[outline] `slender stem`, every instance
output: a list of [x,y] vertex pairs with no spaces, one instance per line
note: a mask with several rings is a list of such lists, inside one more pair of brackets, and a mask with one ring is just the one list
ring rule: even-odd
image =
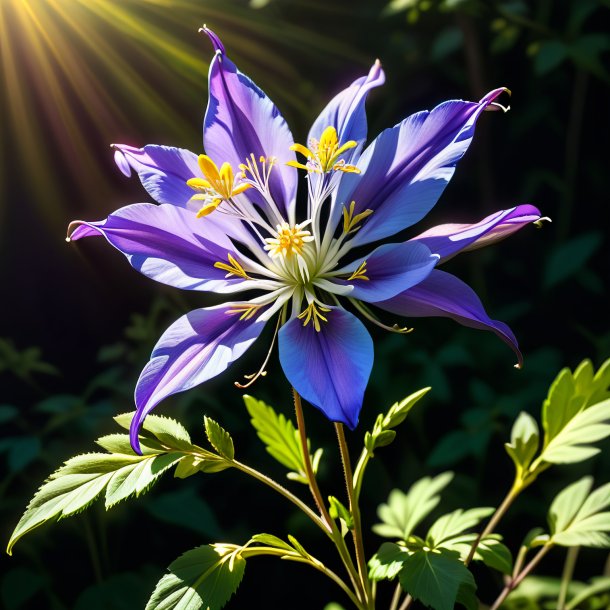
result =
[[465,562],[466,567],[471,562],[481,541],[488,535],[492,533],[501,519],[518,496],[522,490],[522,486],[516,482],[515,482],[501,504],[495,512],[485,528],[478,536],[471,547],[469,554]]
[[408,594],[401,605],[399,609],[400,610],[406,610],[410,606],[413,601],[413,597],[409,594]]
[[354,523],[352,532],[356,554],[359,575],[369,603],[373,607],[374,600],[372,599],[370,581],[368,576],[363,541],[361,519],[359,506],[354,493],[354,484],[351,463],[343,426],[341,423],[335,423],[335,428],[338,440],[340,452],[344,470],[347,492],[350,508]]
[[572,579],[576,563],[580,549],[580,547],[572,547],[568,548],[561,578],[561,585],[557,605],[557,610],[564,610],[567,598],[569,585]]
[[236,468],[258,480],[270,487],[290,501],[294,504],[301,510],[321,529],[331,538],[331,533],[325,522],[317,515],[301,500],[281,485],[266,475],[236,460],[231,460],[230,463]]
[[306,433],[305,425],[300,395],[294,388],[292,389],[298,430],[300,438],[303,454],[303,460],[308,481],[311,492],[317,507],[328,530],[332,532],[332,520],[326,507],[314,474],[310,456]]
[[402,588],[400,583],[397,583],[391,602],[389,609],[390,610],[397,610],[400,599],[402,592]]
[[355,501],[358,502],[361,490],[365,470],[371,457],[371,453],[365,448],[364,448],[356,465],[354,472],[354,493]]
[[293,387],[293,394],[297,424],[303,455],[304,465],[311,492],[322,517],[320,521],[324,526],[326,532],[334,542],[341,558],[350,577],[352,584],[362,599],[365,600],[365,590],[362,585],[357,571],[344,539],[335,522],[330,516],[326,507],[314,474],[311,462],[300,395]]
[[520,574],[515,577],[507,584],[489,610],[497,610],[509,595],[522,581],[538,564],[542,559],[554,545],[550,543],[542,548],[538,553],[527,565],[521,572]]
[[104,581],[100,560],[98,552],[98,548],[90,521],[90,516],[87,514],[83,520],[85,537],[90,554],[90,556],[94,573],[95,579],[98,584]]

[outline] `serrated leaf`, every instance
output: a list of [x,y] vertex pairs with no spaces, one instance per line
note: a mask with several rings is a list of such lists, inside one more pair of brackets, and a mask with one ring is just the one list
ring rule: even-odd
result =
[[333,496],[329,496],[329,502],[330,506],[329,511],[330,516],[334,519],[340,519],[344,522],[346,527],[350,530],[354,528],[354,522],[352,514],[347,507],[344,506],[337,498]]
[[601,440],[610,435],[610,424],[604,422],[610,421],[610,398],[595,405],[589,407],[575,414],[550,441],[544,448],[537,460],[550,463],[572,463],[584,460],[598,453],[600,449],[590,446],[591,443]]
[[278,537],[270,534],[263,533],[254,535],[251,539],[252,541],[267,545],[272,547],[294,552],[294,548],[289,544]]
[[420,549],[405,559],[404,566],[399,576],[402,587],[414,598],[431,607],[435,610],[453,610],[461,587],[475,591],[476,585],[473,576],[460,559],[458,553],[426,551]]
[[373,526],[373,531],[380,536],[405,540],[410,536],[416,526],[437,506],[440,500],[439,492],[446,487],[453,477],[453,472],[445,472],[433,478],[425,477],[414,483],[406,494],[396,488],[390,493],[387,504],[383,504],[379,506],[377,513],[382,522]]
[[512,574],[513,568],[513,560],[511,552],[508,547],[497,539],[492,537],[487,537],[480,541],[473,559],[482,561],[488,567],[497,570],[502,573],[508,575]]
[[236,591],[243,577],[246,561],[236,552],[226,553],[224,547],[202,546],[185,553],[169,566],[169,573],[160,580],[146,606],[146,610],[220,610]]
[[[137,455],[133,450],[130,443],[129,435],[119,433],[115,433],[98,438],[95,442],[107,451],[111,453],[133,456]],[[166,450],[162,447],[160,443],[152,439],[142,439],[141,444],[141,449],[144,455],[149,455],[161,453],[165,453]]]
[[610,512],[603,510],[610,506],[610,483],[603,486],[591,493],[592,477],[584,477],[559,493],[552,503],[549,510],[548,519],[551,535],[551,542],[563,546],[610,547],[610,537],[605,533],[610,531]]
[[[299,434],[292,422],[282,414],[276,413],[274,409],[261,401],[245,394],[244,401],[251,418],[251,423],[256,430],[259,437],[266,446],[267,452],[288,469],[295,472],[289,474],[289,478],[307,485],[307,480]],[[315,474],[321,455],[321,450],[317,449],[312,460],[312,465]]]
[[207,437],[210,443],[220,455],[230,460],[234,460],[234,446],[233,441],[229,433],[216,422],[207,416],[203,418]]
[[371,557],[368,564],[369,570],[369,577],[373,580],[377,581],[382,580],[391,580],[395,578],[402,569],[405,560],[408,556],[408,553],[398,545],[394,543],[385,542],[381,546],[377,553]]
[[[164,416],[155,415],[151,415],[146,416],[140,432],[140,435],[144,440],[151,435],[164,445],[174,449],[184,450],[188,450],[192,448],[190,436],[184,426],[175,420]],[[129,431],[134,412],[117,415],[114,418],[118,425]]]
[[187,455],[182,457],[178,463],[174,472],[174,477],[177,478],[184,479],[201,471],[200,466],[201,468],[202,461],[199,457],[191,455]]
[[431,548],[435,548],[442,547],[447,542],[479,524],[481,520],[487,517],[493,513],[495,509],[491,507],[482,507],[467,510],[459,509],[439,517],[435,523],[431,526],[426,537],[426,543]]
[[564,368],[552,383],[549,389],[548,395],[543,403],[542,410],[542,422],[545,433],[545,445],[553,439],[563,428],[580,410],[584,408],[586,400],[584,396],[577,394],[574,379],[571,372],[568,368]]
[[[151,456],[133,456],[98,453],[89,453],[72,458],[50,476],[34,496],[17,525],[8,543],[7,553],[10,554],[15,543],[27,533],[49,521],[56,521],[84,510],[105,490],[107,491],[107,507],[134,493],[138,495],[150,486],[160,474],[179,458],[179,454],[163,454]],[[107,489],[114,476],[118,476],[109,493]]]
[[505,449],[513,461],[519,478],[527,471],[538,450],[540,438],[539,429],[536,421],[532,416],[525,412],[521,412],[517,418],[511,431],[511,442],[505,444]]

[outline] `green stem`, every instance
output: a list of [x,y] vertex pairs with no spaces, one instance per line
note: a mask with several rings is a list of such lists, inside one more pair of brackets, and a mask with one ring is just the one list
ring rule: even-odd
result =
[[410,606],[413,601],[413,597],[409,594],[408,594],[403,602],[400,607],[399,610],[406,610]]
[[354,497],[356,502],[360,501],[359,500],[365,470],[372,455],[366,448],[364,448],[357,463],[356,467],[354,471]]
[[466,567],[471,562],[481,541],[488,535],[492,533],[501,519],[521,492],[523,488],[518,482],[515,482],[501,504],[495,512],[485,528],[478,536],[471,547],[469,554],[465,562]]
[[335,423],[335,428],[338,440],[341,457],[343,465],[350,510],[353,518],[354,524],[352,532],[356,554],[359,575],[368,601],[368,607],[374,608],[374,600],[372,596],[370,581],[368,577],[362,533],[361,517],[358,502],[355,496],[354,489],[354,482],[348,448],[342,423]]
[[581,547],[570,547],[567,551],[566,557],[562,573],[560,590],[557,605],[557,610],[564,610],[567,598],[569,585],[572,579],[574,571],[580,548]]
[[304,465],[311,492],[322,517],[320,520],[324,525],[326,531],[336,545],[339,554],[349,575],[353,586],[363,600],[366,599],[364,590],[357,571],[344,539],[335,522],[330,516],[323,500],[313,469],[311,462],[300,395],[294,388],[292,390],[293,394],[297,424],[303,455]]
[[554,545],[551,543],[546,544],[522,571],[515,577],[510,580],[506,585],[494,603],[490,608],[490,610],[497,610],[509,595],[522,581],[538,564],[542,559]]
[[389,609],[390,610],[397,610],[400,599],[402,592],[402,588],[400,583],[397,583],[391,602]]

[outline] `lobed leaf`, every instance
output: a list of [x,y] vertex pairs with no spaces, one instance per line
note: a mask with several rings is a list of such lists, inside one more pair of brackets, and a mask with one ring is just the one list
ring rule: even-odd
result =
[[540,437],[538,425],[536,421],[532,416],[525,412],[521,412],[517,418],[511,431],[511,442],[505,444],[505,449],[513,461],[519,478],[527,471],[538,450]]
[[430,527],[426,537],[426,543],[431,549],[442,547],[444,543],[448,542],[453,539],[479,524],[481,520],[491,515],[496,510],[492,507],[484,507],[465,510],[459,509],[439,517],[435,523]]
[[[175,420],[164,416],[150,414],[145,419],[139,434],[145,443],[147,438],[153,437],[162,444],[174,449],[188,450],[192,448],[190,436],[184,426]],[[130,412],[115,416],[114,419],[118,425],[125,429],[129,430],[134,413]]]
[[206,416],[204,419],[204,423],[207,437],[210,443],[219,454],[229,460],[234,460],[234,446],[233,441],[229,433],[214,420]]
[[246,563],[237,550],[233,549],[229,552],[226,547],[218,545],[201,546],[186,552],[169,566],[169,573],[160,580],[146,606],[146,610],[220,610],[236,591],[243,577]]
[[408,557],[408,553],[396,543],[385,542],[381,546],[377,553],[371,557],[368,564],[369,570],[369,576],[373,581],[386,580],[392,580],[399,574],[403,567],[405,559]]
[[405,540],[410,536],[414,529],[438,504],[440,500],[439,492],[447,486],[454,476],[452,472],[445,472],[433,478],[425,477],[414,483],[406,494],[396,489],[390,493],[387,504],[380,505],[377,512],[382,522],[373,526],[373,531],[380,536]]

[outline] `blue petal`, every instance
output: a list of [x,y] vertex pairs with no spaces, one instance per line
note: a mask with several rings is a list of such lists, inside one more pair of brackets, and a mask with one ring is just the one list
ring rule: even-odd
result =
[[333,278],[332,282],[341,286],[353,286],[353,291],[346,295],[363,301],[372,302],[385,300],[419,283],[427,277],[439,260],[439,256],[431,254],[427,246],[414,242],[407,242],[399,244],[386,244],[377,248],[370,255],[359,259],[339,271],[344,274],[350,274],[356,271],[362,262],[366,261],[366,270],[364,274],[368,280],[356,279],[350,281],[345,279]]
[[342,157],[347,162],[351,162],[358,153],[366,140],[367,134],[367,122],[365,110],[365,101],[370,90],[385,83],[385,76],[379,61],[376,61],[371,68],[368,75],[357,79],[348,87],[333,98],[316,119],[308,135],[308,141],[313,138],[319,140],[322,133],[329,126],[335,127],[338,135],[338,139],[341,144],[353,140],[359,143],[357,147],[346,152]]
[[136,452],[140,453],[138,432],[146,416],[157,404],[170,395],[187,390],[212,378],[226,370],[230,364],[243,355],[260,334],[265,324],[254,318],[241,321],[239,313],[231,313],[231,305],[225,305],[195,310],[180,318],[166,330],[159,340],[152,353],[151,359],[142,371],[135,390],[136,413],[133,419],[130,432],[131,444]]
[[427,278],[414,287],[399,294],[388,300],[374,303],[379,307],[398,315],[406,317],[448,317],[467,327],[492,331],[514,351],[518,359],[519,368],[523,361],[516,338],[510,328],[505,323],[490,319],[477,295],[469,286],[453,275],[439,270],[434,270]]
[[374,354],[372,339],[363,324],[352,314],[340,308],[332,307],[330,311],[324,314],[328,321],[321,323],[321,331],[316,331],[312,323],[304,326],[302,320],[294,317],[280,329],[278,340],[280,361],[284,372],[290,383],[302,397],[323,412],[330,421],[345,423],[351,430],[356,427],[362,405],[364,393],[373,366]]
[[360,245],[387,237],[411,226],[425,216],[435,204],[454,173],[456,164],[468,148],[474,134],[474,126],[479,116],[504,89],[498,89],[485,97],[481,102],[449,101],[441,104],[429,112],[425,111],[412,115],[396,126],[381,133],[363,153],[358,163],[361,174],[349,173],[344,175],[339,186],[335,205],[332,212],[334,224],[339,222],[342,208],[355,200],[355,215],[369,208],[374,212],[363,222],[362,227],[352,240],[354,245]]
[[[209,70],[209,101],[204,120],[204,146],[206,153],[219,165],[228,161],[235,169],[253,154],[258,163],[259,157],[273,157],[277,159],[270,175],[269,190],[274,201],[286,219],[294,222],[294,207],[297,185],[297,169],[286,165],[286,161],[295,161],[296,157],[289,147],[294,143],[292,135],[284,119],[275,105],[253,81],[239,71],[233,62],[226,56],[217,36],[206,29],[214,44],[216,53]],[[254,189],[250,189],[247,197],[262,206],[267,206],[266,202]]]

